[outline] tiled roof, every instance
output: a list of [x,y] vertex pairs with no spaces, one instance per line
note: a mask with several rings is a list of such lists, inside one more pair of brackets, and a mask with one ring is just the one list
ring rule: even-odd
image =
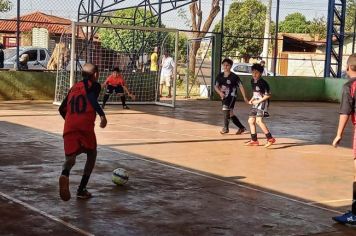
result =
[[[20,31],[25,32],[31,31],[35,27],[39,27],[48,29],[49,33],[61,34],[65,31],[70,32],[70,27],[71,21],[67,19],[55,16],[45,14],[41,12],[35,12],[30,14],[24,15],[20,17],[21,21],[25,21],[26,22],[21,22],[20,27]],[[14,18],[10,21],[4,20],[0,20],[0,32],[16,32],[17,27],[16,18]]]

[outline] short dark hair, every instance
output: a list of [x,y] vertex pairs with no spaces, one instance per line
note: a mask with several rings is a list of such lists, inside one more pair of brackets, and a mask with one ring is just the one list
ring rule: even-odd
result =
[[223,58],[222,64],[226,62],[227,63],[230,65],[233,65],[233,61],[230,59],[229,58],[225,58],[224,60]]
[[90,63],[85,63],[87,64],[84,64],[82,71],[82,76],[85,77],[91,77],[96,73],[99,71],[98,66]]
[[264,67],[260,64],[256,63],[252,65],[251,70],[251,71],[256,70],[260,72],[262,74],[264,70]]
[[0,45],[0,49],[4,49],[4,46],[1,42]]
[[112,70],[114,72],[119,72],[117,73],[121,72],[121,68],[120,70],[119,66],[114,66]]

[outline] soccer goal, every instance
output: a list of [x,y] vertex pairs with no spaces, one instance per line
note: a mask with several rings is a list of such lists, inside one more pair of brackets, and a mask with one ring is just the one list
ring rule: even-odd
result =
[[[73,84],[81,79],[81,70],[83,65],[88,62],[95,64],[99,67],[100,78],[98,82],[102,84],[111,73],[114,67],[119,67],[128,88],[135,96],[134,100],[128,98],[127,104],[152,104],[173,107],[175,107],[176,93],[177,66],[173,66],[170,87],[172,96],[168,96],[169,84],[164,83],[162,94],[160,93],[161,61],[166,51],[175,63],[177,61],[179,32],[175,29],[132,26],[89,23],[73,22],[71,30],[63,34],[55,49],[57,64],[57,74],[54,104],[61,104],[70,88]],[[157,57],[158,71],[151,70],[151,56],[156,46],[158,49]],[[107,104],[117,104],[121,103],[120,97],[113,93]],[[101,102],[105,91],[103,88],[98,102]]]

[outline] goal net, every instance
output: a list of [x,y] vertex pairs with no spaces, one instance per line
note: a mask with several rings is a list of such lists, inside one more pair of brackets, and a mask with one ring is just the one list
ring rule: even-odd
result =
[[[73,22],[71,32],[64,33],[61,38],[54,51],[56,62],[57,74],[54,104],[59,104],[63,101],[71,86],[76,82],[81,80],[81,74],[82,66],[86,63],[93,63],[99,67],[99,83],[103,84],[115,67],[119,67],[128,89],[135,97],[134,101],[128,97],[127,104],[153,104],[174,107],[176,95],[176,84],[177,66],[171,67],[171,83],[167,83],[167,79],[161,79],[161,65],[162,59],[165,60],[165,52],[173,59],[174,65],[177,60],[179,32],[175,29],[142,27],[134,26]],[[120,97],[113,93],[110,98],[107,104],[117,104],[121,103]],[[101,102],[105,93],[103,88],[98,101]],[[158,63],[158,69],[151,68],[152,63]],[[158,49],[157,55],[152,55],[156,46]],[[164,82],[162,94],[160,92],[160,85]],[[171,96],[167,93],[171,88]],[[155,61],[150,61],[152,57]]]

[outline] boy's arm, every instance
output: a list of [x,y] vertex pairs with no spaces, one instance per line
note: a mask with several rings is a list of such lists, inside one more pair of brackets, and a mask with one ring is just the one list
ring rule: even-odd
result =
[[126,85],[121,86],[123,87],[125,93],[127,93],[129,97],[130,97],[134,100],[135,99],[135,95],[131,93],[128,89]]
[[63,119],[65,119],[65,117],[67,112],[67,108],[68,94],[62,102],[58,110]]
[[97,100],[99,96],[101,89],[101,87],[99,83],[93,83],[92,87],[88,90],[87,96],[89,101],[93,107],[100,117],[101,121],[100,126],[101,128],[105,128],[107,124],[107,122],[106,117],[104,112],[100,106]]
[[346,126],[349,119],[349,115],[341,114],[340,114],[339,118],[339,122],[336,136],[333,141],[332,145],[335,147],[337,147],[342,138],[344,130]]
[[343,91],[340,106],[340,111],[339,122],[336,136],[333,141],[332,145],[336,148],[342,138],[343,134],[345,128],[349,118],[353,111],[354,103],[354,98],[351,96],[349,87],[345,85],[344,84]]

